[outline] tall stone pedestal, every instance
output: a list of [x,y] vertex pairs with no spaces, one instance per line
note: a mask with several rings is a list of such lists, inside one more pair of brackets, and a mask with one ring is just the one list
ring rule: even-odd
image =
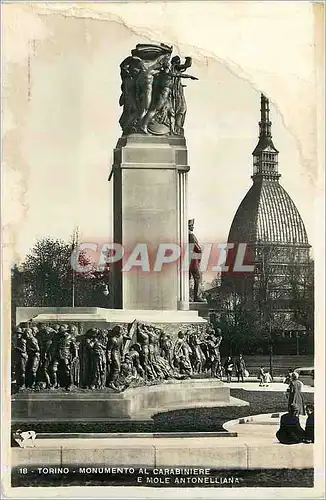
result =
[[[135,134],[120,138],[114,151],[114,162],[110,180],[113,176],[114,189],[114,242],[122,245],[125,251],[124,259],[114,267],[114,308],[132,310],[168,310],[173,311],[189,309],[189,280],[188,273],[180,270],[180,261],[164,264],[161,271],[155,271],[154,266],[159,244],[175,244],[184,249],[188,241],[187,218],[187,173],[189,169],[187,158],[187,151],[185,139],[180,137],[160,137]],[[148,248],[149,272],[137,267],[124,272],[123,267],[131,253],[138,250],[146,252]]]

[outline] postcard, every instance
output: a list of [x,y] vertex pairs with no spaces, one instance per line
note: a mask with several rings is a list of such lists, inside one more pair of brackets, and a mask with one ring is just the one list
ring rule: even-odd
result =
[[3,55],[2,282],[2,485],[4,498],[253,498],[323,498],[324,490],[324,145],[324,2],[227,2],[219,1],[131,2],[2,2]]

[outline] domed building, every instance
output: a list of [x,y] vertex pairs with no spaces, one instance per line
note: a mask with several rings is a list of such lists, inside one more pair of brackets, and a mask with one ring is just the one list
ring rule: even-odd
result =
[[262,94],[261,99],[261,120],[259,124],[260,131],[258,144],[253,152],[253,184],[241,203],[232,222],[228,242],[243,242],[273,245],[284,247],[300,247],[306,255],[310,247],[303,222],[295,204],[279,182],[281,175],[278,171],[278,152],[273,143],[271,131],[271,123],[269,119],[269,100]]
[[[253,152],[253,184],[240,204],[232,222],[227,242],[234,247],[229,251],[226,264],[229,268],[227,272],[222,273],[220,287],[209,290],[207,294],[209,303],[212,308],[218,309],[225,298],[233,296],[233,300],[247,304],[256,309],[261,314],[262,324],[273,321],[274,328],[282,330],[282,335],[308,329],[302,323],[297,321],[300,314],[300,308],[305,310],[306,306],[302,301],[306,293],[305,287],[311,267],[309,242],[303,221],[292,199],[279,182],[281,175],[278,170],[278,151],[273,143],[269,113],[269,100],[261,94],[261,118],[259,124],[259,141]],[[242,273],[235,265],[235,258],[240,244],[247,244],[243,264],[252,266],[252,270]]]

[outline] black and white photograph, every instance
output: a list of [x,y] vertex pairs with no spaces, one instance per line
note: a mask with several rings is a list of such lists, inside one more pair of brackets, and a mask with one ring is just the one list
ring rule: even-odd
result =
[[324,498],[324,152],[324,2],[182,1],[165,2],[2,2],[3,129],[2,174],[2,487],[6,498],[276,498]]

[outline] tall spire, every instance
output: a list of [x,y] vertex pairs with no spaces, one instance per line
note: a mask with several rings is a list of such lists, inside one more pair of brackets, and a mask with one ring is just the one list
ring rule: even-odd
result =
[[271,122],[269,118],[269,100],[263,95],[265,94],[261,94],[261,121],[259,122],[259,126],[260,132],[259,137],[272,137],[271,130]]
[[268,98],[263,94],[261,94],[261,101],[259,129],[259,141],[253,153],[253,175],[252,177],[254,181],[260,179],[273,179],[277,180],[280,176],[278,172],[278,151],[275,147],[272,140],[271,125],[272,125],[269,114],[270,111]]

